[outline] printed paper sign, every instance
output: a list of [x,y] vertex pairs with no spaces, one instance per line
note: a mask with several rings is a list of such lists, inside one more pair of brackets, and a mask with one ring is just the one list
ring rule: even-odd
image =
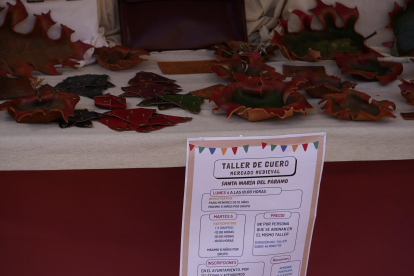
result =
[[302,276],[306,275],[311,239],[316,213],[316,209],[325,151],[325,135],[319,133],[271,137],[203,138],[188,139],[186,180],[181,251],[181,276]]

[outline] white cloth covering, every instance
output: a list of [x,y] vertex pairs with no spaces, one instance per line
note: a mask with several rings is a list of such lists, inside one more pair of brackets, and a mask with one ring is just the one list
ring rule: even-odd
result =
[[[98,11],[97,0],[84,0],[76,1],[54,0],[46,0],[43,2],[31,3],[27,3],[26,0],[21,0],[25,6],[29,16],[15,27],[15,31],[23,33],[27,33],[32,29],[35,19],[34,14],[41,14],[51,11],[51,18],[58,23],[54,25],[49,29],[48,34],[50,38],[55,39],[60,38],[61,24],[65,25],[76,32],[71,35],[71,40],[74,41],[81,40],[82,42],[90,44],[96,47],[108,46],[102,32],[99,34]],[[92,48],[85,52],[84,56],[84,60],[78,61],[80,67],[94,62],[96,59],[92,57],[94,49]],[[9,3],[15,6],[16,0],[0,0],[0,7],[7,7],[6,3]],[[7,8],[0,12],[0,22],[2,22],[6,13]]]
[[[199,114],[193,114],[178,108],[159,112],[170,115],[194,117],[192,121],[146,134],[133,132],[116,132],[97,122],[89,129],[76,128],[60,129],[57,123],[43,124],[17,124],[6,111],[0,112],[0,170],[48,170],[126,168],[167,167],[185,166],[186,146],[186,137],[230,137],[262,135],[266,136],[287,134],[327,132],[326,161],[384,160],[401,159],[414,159],[414,122],[403,120],[399,112],[414,112],[414,107],[405,104],[396,80],[383,87],[377,82],[358,81],[357,90],[367,93],[375,99],[393,101],[397,106],[396,119],[385,118],[377,122],[351,121],[339,120],[329,114],[324,114],[318,105],[319,100],[305,96],[315,109],[308,111],[306,117],[298,113],[291,117],[284,119],[275,118],[257,122],[250,122],[236,115],[226,120],[224,113],[211,114],[215,104],[205,101]],[[121,87],[127,86],[128,80],[140,71],[148,71],[161,74],[157,61],[166,61],[208,60],[214,58],[213,51],[179,51],[175,52],[152,53],[148,60],[128,70],[115,72],[109,71],[95,64],[74,70],[69,68],[59,69],[64,73],[60,76],[36,75],[45,78],[45,82],[53,86],[69,76],[85,74],[108,74],[112,83],[116,86],[105,91],[115,95],[122,94]],[[176,80],[183,88],[182,94],[220,83],[226,84],[227,80],[217,78],[215,74],[173,75],[165,76]],[[342,76],[334,61],[325,61],[317,63],[289,62],[279,55],[267,63],[281,73],[283,64],[302,65],[324,65],[328,74],[339,76],[344,80],[357,81],[349,76]],[[107,111],[94,106],[93,100],[82,96],[76,108],[102,112]],[[402,78],[411,79],[414,74],[414,63],[405,63]],[[127,98],[127,108],[134,108],[143,99],[137,98]]]

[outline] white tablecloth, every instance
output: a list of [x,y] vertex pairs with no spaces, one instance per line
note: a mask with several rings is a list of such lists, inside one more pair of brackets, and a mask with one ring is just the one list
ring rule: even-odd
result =
[[[396,118],[384,118],[377,122],[341,121],[330,115],[324,114],[317,104],[319,100],[306,96],[315,109],[308,111],[306,117],[298,113],[291,117],[284,119],[277,118],[256,122],[250,122],[236,115],[226,120],[224,113],[211,114],[215,104],[205,101],[199,114],[193,114],[178,108],[160,112],[177,116],[193,116],[192,121],[146,134],[133,132],[116,132],[97,122],[89,129],[76,128],[60,129],[57,123],[43,124],[17,124],[6,111],[0,112],[0,170],[48,170],[126,168],[168,167],[185,166],[186,146],[186,137],[231,137],[265,135],[263,136],[304,133],[327,132],[326,161],[382,160],[405,159],[414,159],[414,121],[404,121],[398,113],[414,111],[414,106],[406,105],[398,87],[400,83],[397,79],[384,87],[377,82],[359,82],[356,89],[370,95],[377,100],[391,100],[397,105]],[[60,76],[43,75],[34,71],[35,76],[45,77],[45,82],[53,86],[69,76],[85,74],[109,74],[110,80],[117,86],[106,91],[119,96],[122,92],[120,88],[127,85],[128,80],[140,71],[149,71],[161,74],[157,61],[181,61],[215,59],[212,50],[191,51],[153,53],[147,62],[142,63],[129,70],[117,72],[108,71],[96,64],[77,69],[59,69],[64,73]],[[177,80],[177,84],[181,85],[185,93],[220,83],[226,84],[227,80],[217,78],[215,74],[195,74],[191,75],[174,75],[166,76]],[[309,64],[312,65],[324,65],[328,74],[340,76],[342,75],[333,60]],[[282,64],[309,65],[305,62],[290,62],[279,56],[268,63],[282,73]],[[77,109],[87,109],[102,112],[106,111],[94,106],[93,99],[82,97]],[[404,71],[401,77],[407,80],[414,79],[414,63],[404,63]],[[141,98],[127,98],[127,108],[134,108]],[[343,80],[357,81],[348,76],[341,76]]]

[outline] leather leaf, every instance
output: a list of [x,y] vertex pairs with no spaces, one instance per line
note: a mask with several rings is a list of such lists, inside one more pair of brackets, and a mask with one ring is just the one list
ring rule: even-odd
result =
[[403,83],[399,85],[399,87],[401,91],[402,96],[408,101],[404,102],[409,105],[414,105],[414,80],[412,80],[409,82],[406,81],[400,78],[398,79]]
[[323,94],[340,93],[344,91],[355,87],[358,84],[347,81],[342,82],[340,78],[335,76],[328,75],[324,72],[318,71],[316,72],[311,72],[295,74],[293,75],[292,80],[302,80],[305,82],[301,84],[300,83],[299,88],[305,90],[308,95],[315,98],[321,98]]
[[74,115],[70,117],[68,117],[68,121],[62,120],[64,119],[59,119],[58,121],[60,128],[68,128],[74,126],[80,127],[83,128],[88,128],[92,127],[92,123],[91,120],[94,119],[98,119],[106,117],[106,115],[97,112],[89,111],[86,109],[83,109],[79,110],[74,110]]
[[390,21],[386,28],[393,28],[395,40],[390,42],[386,42],[382,44],[393,49],[392,50],[392,55],[397,56],[414,56],[414,31],[412,27],[414,23],[414,0],[406,0],[406,4],[405,7],[401,7],[395,2],[393,11],[389,13]]
[[398,75],[400,75],[403,71],[403,67],[401,63],[389,62],[383,61],[379,61],[375,55],[371,53],[367,54],[357,53],[357,56],[352,56],[347,53],[341,53],[335,52],[336,62],[338,67],[342,69],[342,74],[344,75],[351,74],[354,78],[371,81],[379,81],[381,85],[385,85],[392,81],[396,80]]
[[[312,29],[311,24],[313,15],[309,15],[299,10],[291,11],[299,17],[301,21],[301,25],[298,32],[288,32],[288,20],[279,19],[280,25],[283,29],[283,33],[281,36],[275,29],[274,36],[271,42],[279,46],[282,53],[286,58],[293,60],[298,59],[308,61],[317,61],[325,59],[334,59],[333,51],[346,52],[351,54],[355,54],[359,51],[366,53],[373,53],[377,56],[383,56],[364,44],[366,39],[354,29],[359,16],[357,8],[352,9],[336,2],[336,7],[324,4],[321,0],[317,0],[317,6],[310,10],[319,20],[325,27],[320,30]],[[344,23],[340,26],[335,23],[338,15],[342,18]]]
[[204,101],[204,98],[199,97],[192,94],[183,94],[185,95],[177,94],[174,94],[170,95],[160,95],[161,98],[169,102],[170,103],[185,109],[190,112],[193,113],[199,113],[201,110],[201,105]]
[[384,117],[388,117],[397,118],[390,112],[396,108],[395,103],[388,101],[377,101],[373,99],[370,103],[371,96],[355,90],[350,89],[343,92],[344,93],[327,94],[323,95],[319,105],[326,101],[326,103],[320,108],[324,109],[324,113],[331,114],[339,119],[352,120],[376,121]]
[[0,78],[0,100],[12,99],[17,98],[29,96],[29,95],[34,94],[34,90],[32,86],[32,84],[30,80],[26,78]]
[[80,75],[66,78],[65,80],[55,86],[55,88],[61,92],[66,93],[71,93],[91,98],[92,100],[96,96],[101,96],[103,91],[110,87],[114,87],[114,85],[108,81],[109,76],[104,74],[102,75],[93,75],[90,74],[86,75]]
[[75,106],[80,100],[79,96],[73,94],[55,93],[48,91],[41,94],[40,103],[34,94],[27,97],[14,99],[0,104],[0,111],[7,110],[12,117],[19,123],[46,123],[61,118],[67,123],[69,117],[74,115]]
[[269,81],[262,77],[262,85],[246,82],[239,82],[231,83],[221,91],[215,91],[210,100],[216,103],[218,107],[213,110],[213,114],[220,109],[225,109],[228,118],[235,113],[250,121],[256,121],[276,117],[285,118],[293,115],[293,112],[300,112],[306,116],[306,109],[311,109],[313,108],[307,101],[303,95],[295,91],[303,80],[293,80],[289,82],[284,82],[279,80]]
[[94,99],[95,106],[96,106],[113,110],[114,109],[126,109],[126,99],[122,97],[114,96],[109,93],[101,96],[95,96]]
[[142,55],[150,55],[148,52],[142,49],[135,49],[131,50],[124,46],[117,45],[111,48],[107,47],[96,48],[93,55],[97,60],[99,65],[109,70],[117,71],[123,70],[131,68],[135,65],[147,60],[139,57]]
[[238,59],[229,59],[216,62],[210,69],[220,78],[231,78],[232,81],[237,81],[244,82],[248,81],[254,83],[260,83],[262,75],[266,80],[274,80],[279,79],[284,80],[286,77],[281,74],[276,72],[274,67],[269,66],[260,61],[254,60],[248,64],[242,60]]
[[149,132],[161,129],[167,126],[172,126],[177,124],[187,122],[193,119],[190,117],[183,117],[171,116],[162,114],[158,114],[152,109],[137,108],[135,109],[119,110],[103,113],[109,117],[98,119],[98,121],[112,129],[118,131],[130,131],[134,130],[141,133],[149,133]]
[[31,78],[31,72],[35,70],[54,75],[59,75],[54,66],[60,64],[64,67],[70,67],[75,68],[76,62],[70,59],[82,59],[86,50],[93,46],[84,43],[80,41],[72,42],[70,36],[74,31],[63,25],[61,29],[61,36],[55,40],[48,37],[47,33],[50,27],[56,23],[51,18],[50,13],[39,15],[35,15],[36,19],[33,27],[30,32],[25,34],[14,31],[15,26],[27,18],[28,14],[24,6],[20,0],[17,0],[16,5],[12,5],[8,3],[8,9],[3,22],[0,28],[0,75],[4,77],[6,73],[16,76],[23,76]]
[[258,60],[264,62],[270,58],[275,55],[276,45],[268,43],[261,43],[255,46],[248,42],[236,41],[229,41],[221,45],[217,45],[213,46],[217,59],[221,60],[234,59],[241,59],[249,63],[254,60]]

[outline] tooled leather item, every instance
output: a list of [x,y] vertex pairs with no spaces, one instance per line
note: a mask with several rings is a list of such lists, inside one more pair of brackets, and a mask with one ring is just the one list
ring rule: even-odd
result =
[[165,74],[185,74],[208,73],[212,73],[211,68],[211,66],[217,61],[215,60],[205,60],[201,61],[195,61],[173,62],[158,62],[158,64],[164,75]]
[[117,109],[126,109],[126,99],[122,97],[118,97],[110,94],[110,93],[100,96],[95,96],[94,99],[95,106],[103,108],[112,109],[110,110]]
[[225,41],[248,41],[247,33],[244,0],[118,0],[121,29],[122,44],[131,49],[140,48],[150,51],[209,49],[214,45],[223,43]]

